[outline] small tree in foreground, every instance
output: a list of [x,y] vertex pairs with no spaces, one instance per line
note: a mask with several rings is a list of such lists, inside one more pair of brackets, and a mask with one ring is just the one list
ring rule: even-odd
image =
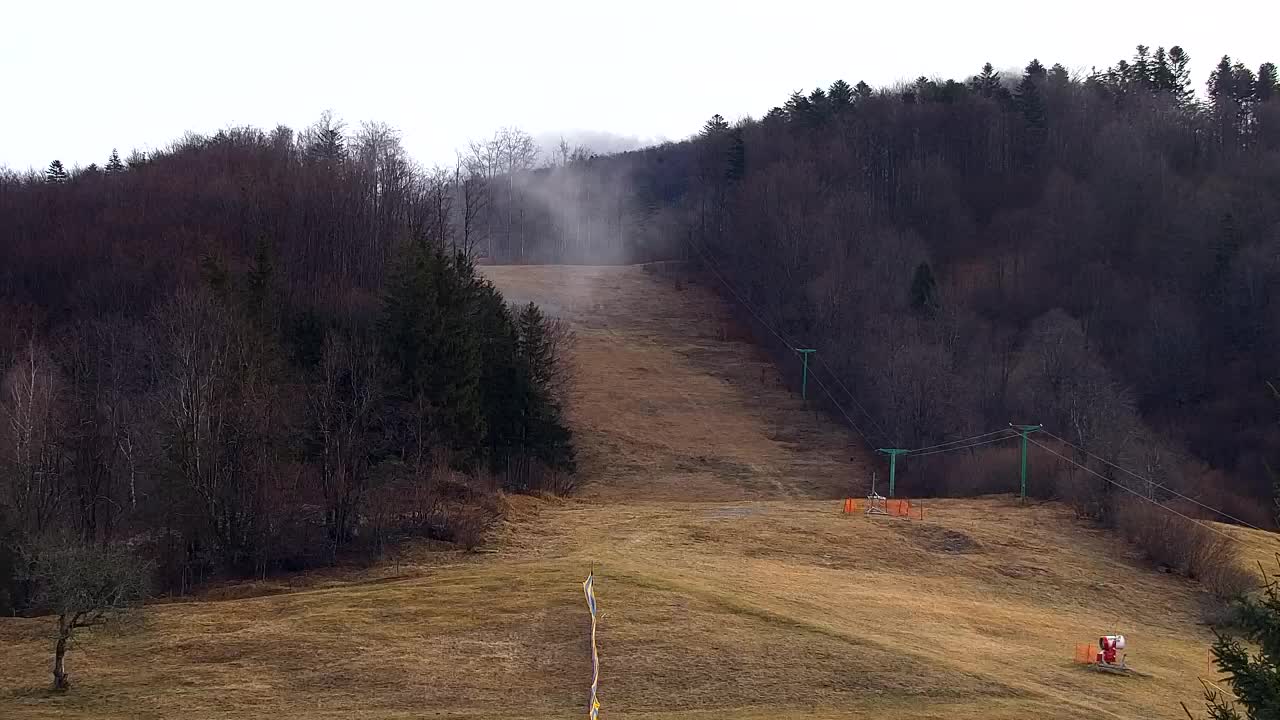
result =
[[[1235,620],[1239,637],[1219,634],[1211,650],[1215,662],[1224,675],[1223,682],[1230,687],[1230,693],[1210,682],[1205,685],[1206,707],[1211,720],[1259,720],[1280,717],[1280,586],[1274,578],[1267,578],[1261,596],[1243,598],[1238,604]],[[1257,648],[1257,654],[1250,654],[1249,645]]]
[[50,613],[56,617],[55,650],[53,668],[53,688],[58,691],[68,690],[71,684],[65,663],[65,654],[79,630],[103,625],[119,618],[141,602],[145,591],[145,567],[134,557],[121,547],[102,548],[80,545],[46,545],[24,550],[25,579],[31,590],[31,603],[33,607]]

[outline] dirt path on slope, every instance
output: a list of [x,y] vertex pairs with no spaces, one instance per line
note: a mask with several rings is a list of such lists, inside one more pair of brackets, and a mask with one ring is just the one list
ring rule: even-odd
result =
[[708,289],[645,273],[639,267],[493,266],[481,269],[512,302],[533,302],[572,323],[577,339],[574,355],[576,381],[570,415],[580,446],[584,498],[612,502],[628,500],[732,500],[788,497],[835,498],[866,492],[869,473],[865,452],[856,437],[830,420],[804,408],[799,398],[779,384],[773,364],[737,330],[723,301]]

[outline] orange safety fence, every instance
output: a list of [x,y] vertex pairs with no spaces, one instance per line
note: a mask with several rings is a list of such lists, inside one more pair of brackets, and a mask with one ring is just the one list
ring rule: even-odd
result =
[[848,498],[844,500],[843,513],[849,514],[863,511],[867,502],[863,499]]
[[[885,499],[884,504],[884,510],[889,516],[909,517],[911,510],[911,501],[907,499]],[[849,514],[863,512],[867,509],[868,501],[863,498],[846,498],[843,504],[842,513]]]
[[1084,664],[1094,664],[1097,660],[1097,652],[1094,646],[1090,644],[1076,644],[1074,652],[1074,662]]
[[887,499],[885,502],[885,509],[888,514],[892,516],[903,517],[909,517],[910,509],[910,501],[906,499]]

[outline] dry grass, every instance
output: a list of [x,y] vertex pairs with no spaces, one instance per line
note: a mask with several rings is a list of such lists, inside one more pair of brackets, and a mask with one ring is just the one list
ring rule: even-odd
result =
[[[572,414],[583,444],[584,500],[509,498],[493,556],[422,552],[390,566],[258,598],[153,606],[137,636],[93,638],[69,656],[78,687],[60,698],[46,695],[44,621],[0,620],[0,718],[162,718],[581,718],[588,670],[585,610],[579,582],[594,562],[601,608],[601,697],[606,718],[980,718],[1179,717],[1178,699],[1194,702],[1211,634],[1196,621],[1203,592],[1190,580],[1149,571],[1125,542],[1077,523],[1067,507],[1051,504],[1020,507],[1007,497],[928,502],[925,521],[841,516],[835,498],[866,480],[843,432],[804,411],[790,394],[752,382],[762,361],[747,345],[715,341],[716,308],[705,291],[691,286],[678,293],[632,268],[485,268],[512,296],[556,300],[577,326],[579,371]],[[1128,679],[1085,672],[1070,664],[1072,645],[1115,629],[1130,638],[1129,660],[1152,677]],[[1272,535],[1241,532],[1243,548],[1260,557],[1275,544]]]
[[1212,525],[1192,520],[1186,513],[1195,511],[1194,507],[1181,507],[1182,515],[1176,515],[1137,498],[1127,497],[1114,500],[1117,505],[1115,517],[1122,536],[1131,542],[1152,562],[1162,569],[1168,569],[1199,581],[1221,600],[1232,600],[1256,588],[1259,579],[1245,567],[1242,561],[1239,541],[1232,535],[1215,531]]
[[834,498],[865,489],[866,470],[861,451],[847,432],[804,408],[797,397],[766,377],[775,377],[769,359],[743,340],[722,341],[723,328],[732,324],[727,307],[708,290],[691,286],[677,293],[668,281],[629,267],[497,266],[483,268],[510,300],[535,302],[573,323],[575,332],[575,381],[570,400],[570,418],[579,437],[582,475],[590,480],[583,496],[602,501],[637,499],[708,500],[784,497]]

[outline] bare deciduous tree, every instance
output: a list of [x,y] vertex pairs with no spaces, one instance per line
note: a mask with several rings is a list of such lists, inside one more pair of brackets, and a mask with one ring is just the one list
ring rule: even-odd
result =
[[326,520],[335,552],[353,538],[359,522],[359,512],[369,488],[375,447],[383,378],[377,353],[364,338],[331,337],[326,342],[324,354],[315,378],[306,388],[308,440],[319,463],[319,472],[326,509]]
[[58,439],[60,431],[60,381],[54,364],[44,348],[31,339],[0,383],[0,466],[0,474],[10,505],[14,508],[19,526],[32,535],[41,535],[50,526],[66,494],[62,475],[63,465]]
[[34,607],[50,613],[56,618],[54,659],[52,669],[54,690],[64,691],[70,688],[71,680],[66,668],[66,654],[81,631],[117,620],[141,603],[145,593],[147,565],[119,546],[100,548],[78,544],[45,544],[23,548],[24,578],[32,590],[31,603]]

